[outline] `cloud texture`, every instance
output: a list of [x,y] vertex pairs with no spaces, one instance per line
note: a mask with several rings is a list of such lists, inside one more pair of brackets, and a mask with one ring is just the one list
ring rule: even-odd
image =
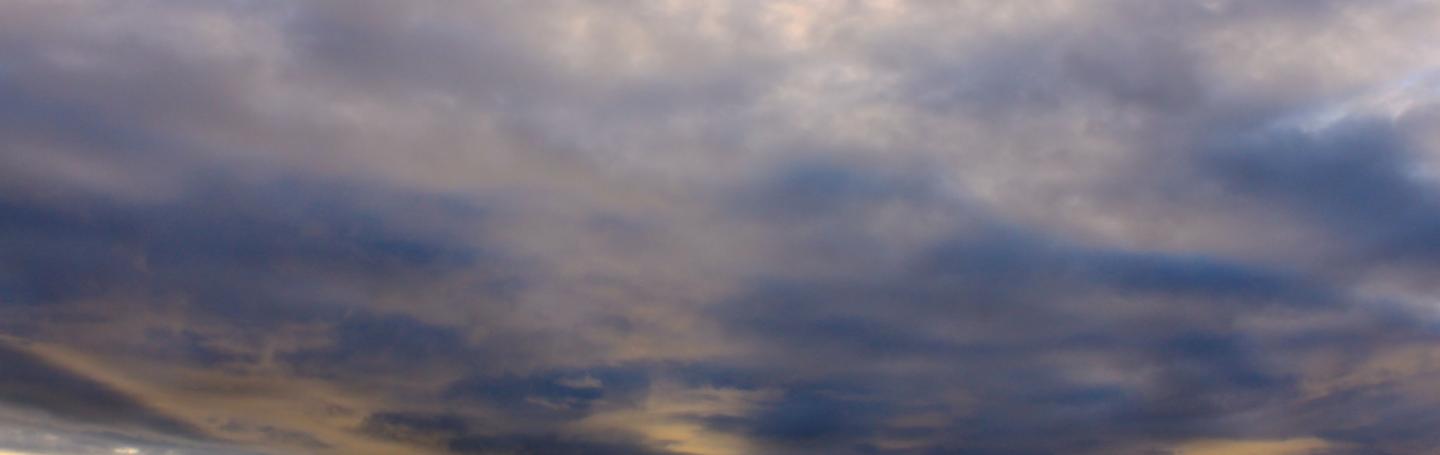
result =
[[1324,1],[973,0],[597,1],[325,1],[14,0],[0,3],[0,454],[997,454],[1427,454],[1440,448],[1440,139],[1440,2],[1430,0]]

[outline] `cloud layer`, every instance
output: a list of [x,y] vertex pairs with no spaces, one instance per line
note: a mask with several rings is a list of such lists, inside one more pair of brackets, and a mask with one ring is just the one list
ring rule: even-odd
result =
[[881,454],[1419,454],[1440,451],[1440,319],[1434,286],[1440,267],[1440,62],[1437,1],[968,1],[879,0],[586,2],[21,0],[0,4],[0,454]]

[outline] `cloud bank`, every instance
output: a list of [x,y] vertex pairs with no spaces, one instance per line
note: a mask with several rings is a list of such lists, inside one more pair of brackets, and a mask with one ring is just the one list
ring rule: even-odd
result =
[[1434,283],[1440,271],[1440,57],[1437,1],[844,0],[587,2],[20,0],[0,4],[0,454],[998,454],[1420,454],[1440,451],[1440,315]]

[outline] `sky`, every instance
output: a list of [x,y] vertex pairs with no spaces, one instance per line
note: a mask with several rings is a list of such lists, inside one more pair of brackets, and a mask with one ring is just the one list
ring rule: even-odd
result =
[[1440,455],[1440,123],[1440,0],[406,0],[0,0],[0,455],[486,454],[491,455]]

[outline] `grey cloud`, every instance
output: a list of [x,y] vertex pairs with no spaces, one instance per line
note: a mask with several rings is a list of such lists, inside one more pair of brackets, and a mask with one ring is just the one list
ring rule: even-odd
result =
[[568,455],[594,454],[601,455],[637,454],[642,455],[671,453],[664,451],[659,451],[633,444],[599,441],[591,441],[546,435],[533,436],[514,435],[501,437],[471,436],[455,439],[446,447],[454,453],[486,455],[515,454],[545,454]]
[[[721,418],[712,423],[719,428],[753,427],[757,435],[777,430],[776,439],[846,438],[849,452],[860,453],[889,432],[876,416],[858,422],[839,420],[884,402],[890,417],[937,412],[949,418],[925,436],[931,449],[996,453],[1105,452],[1126,441],[1156,445],[1223,436],[1282,437],[1287,434],[1323,434],[1342,441],[1381,447],[1342,429],[1365,424],[1358,420],[1321,422],[1285,417],[1315,405],[1303,397],[1304,364],[1294,359],[1331,355],[1357,359],[1438,336],[1433,329],[1408,321],[1377,303],[1356,301],[1344,292],[1296,272],[1196,255],[1077,247],[1035,231],[1013,227],[994,214],[958,212],[986,227],[967,229],[935,243],[898,270],[874,263],[840,277],[758,283],[752,292],[714,310],[736,339],[759,338],[767,352],[748,359],[761,377],[847,377],[876,389],[864,402],[849,402],[821,394],[792,393],[747,419]],[[1351,324],[1275,333],[1247,328],[1254,321],[1345,317]],[[852,207],[887,203],[864,192],[825,191],[828,200],[803,207]],[[1067,355],[1131,372],[1108,383],[1083,379],[1087,368],[1062,362]],[[940,396],[956,388],[971,396],[970,409],[930,409],[922,396]],[[906,374],[886,373],[903,365],[929,366]],[[1399,412],[1378,401],[1368,412]],[[815,219],[808,210],[780,216]],[[1047,434],[1045,441],[1025,441],[1030,434]],[[776,429],[793,420],[794,433]],[[845,227],[823,233],[846,237]]]
[[487,434],[463,417],[452,414],[436,414],[393,412],[382,412],[367,416],[362,431],[380,437],[445,450],[451,453],[496,455],[507,454],[669,454],[674,452],[653,449],[612,435],[607,438],[589,438],[551,434]]
[[[74,199],[64,210],[46,206],[44,201],[24,197],[6,200],[7,247],[13,256],[28,257],[27,266],[10,272],[23,275],[14,280],[31,288],[14,291],[20,296],[36,295],[19,301],[55,302],[86,288],[75,285],[131,284],[153,280],[161,286],[181,285],[198,293],[211,292],[218,310],[235,294],[223,292],[229,284],[213,280],[254,280],[262,286],[275,286],[294,279],[278,273],[277,268],[321,270],[356,276],[381,275],[415,267],[441,269],[467,266],[485,254],[457,240],[449,245],[398,231],[395,226],[381,224],[378,215],[381,205],[410,210],[421,218],[436,213],[472,224],[479,211],[438,198],[429,200],[400,193],[351,196],[346,188],[274,183],[256,185],[240,183],[201,186],[183,200],[150,204],[135,204],[99,198]],[[72,254],[52,255],[56,248],[73,250]],[[246,271],[228,276],[220,271]]]
[[471,425],[464,417],[452,414],[431,414],[407,412],[386,411],[372,414],[366,418],[362,425],[362,431],[379,437],[423,444],[439,444],[468,433]]
[[1312,220],[1354,249],[1345,253],[1386,260],[1408,259],[1428,262],[1433,253],[1428,246],[1437,225],[1437,209],[1432,199],[1433,187],[1415,175],[1416,153],[1405,131],[1403,118],[1393,121],[1376,118],[1345,118],[1312,133],[1292,127],[1272,127],[1226,137],[1226,141],[1212,146],[1213,152],[1203,157],[1216,175],[1239,195],[1270,200],[1299,217]]
[[213,438],[195,425],[165,414],[139,399],[80,373],[67,370],[23,349],[7,345],[0,345],[0,361],[6,366],[0,376],[0,401],[13,405],[37,409],[74,422],[125,427],[156,435],[202,441]]
[[[0,448],[101,453],[111,442],[159,451],[216,439],[266,453],[464,453],[907,454],[1172,453],[1205,442],[1321,441],[1329,452],[1404,454],[1434,449],[1435,326],[1429,296],[1439,213],[1432,198],[1434,94],[1385,89],[1440,62],[1424,43],[1440,10],[1428,2],[1249,1],[823,2],[134,2],[19,0],[0,12],[0,336],[70,351],[152,395],[129,394],[20,348],[0,347],[0,401],[54,414],[57,435],[80,423],[88,432],[48,446],[0,434]],[[170,402],[172,417],[146,398]]]
[[649,385],[648,371],[641,369],[615,367],[549,371],[522,376],[506,375],[495,377],[477,376],[464,379],[450,386],[445,395],[450,398],[479,400],[503,407],[517,417],[533,413],[555,416],[582,416],[590,412],[592,406],[601,403],[623,403],[635,400]]

